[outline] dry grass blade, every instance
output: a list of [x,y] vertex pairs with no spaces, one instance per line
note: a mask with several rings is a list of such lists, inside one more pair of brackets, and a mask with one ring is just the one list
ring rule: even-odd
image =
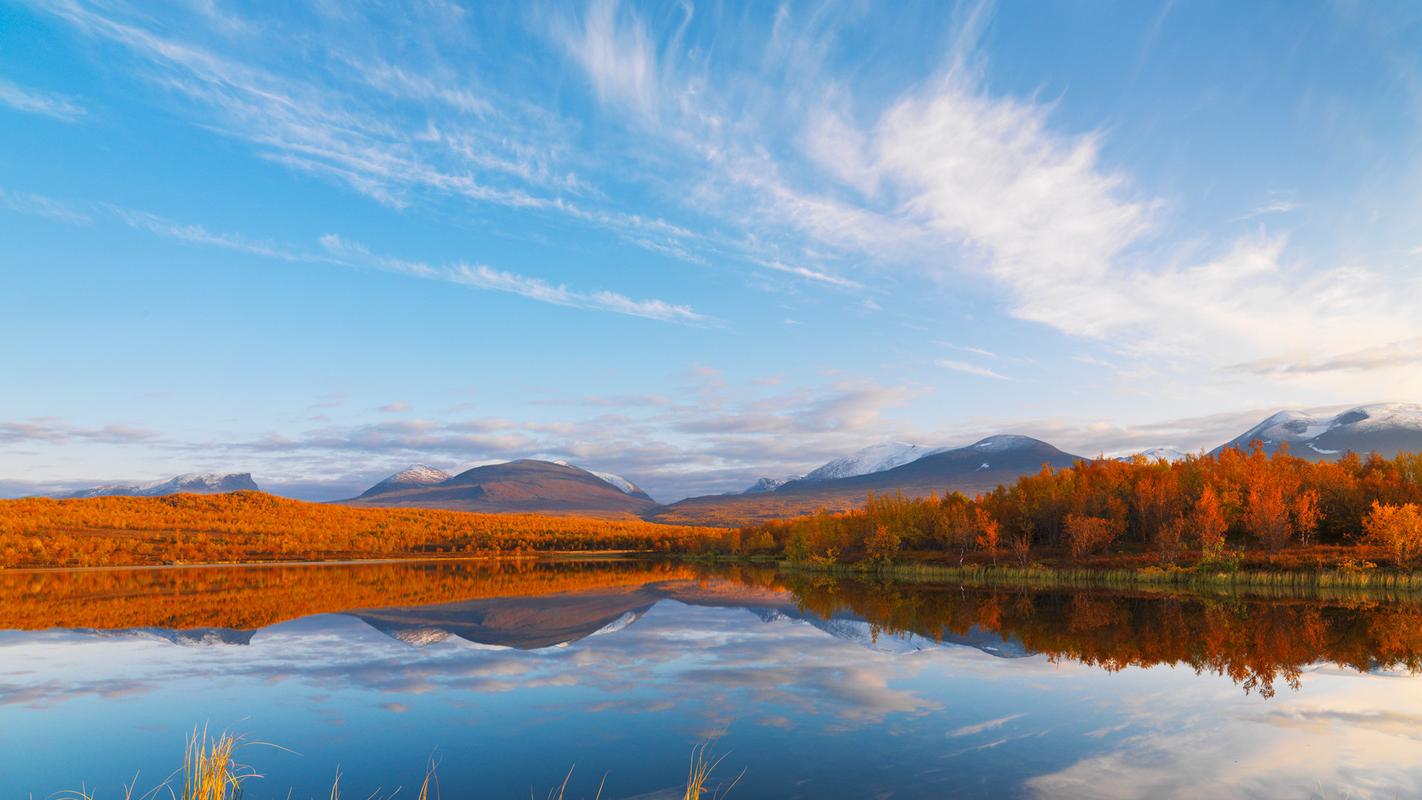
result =
[[713,799],[723,797],[729,793],[744,775],[744,771],[736,776],[730,783],[724,786],[711,786],[712,775],[725,756],[713,759],[710,750],[710,743],[706,742],[693,749],[683,800],[699,800],[709,792]]
[[243,782],[259,776],[249,768],[237,762],[235,756],[242,743],[240,738],[225,732],[210,738],[206,726],[201,731],[195,730],[188,740],[184,760],[181,800],[240,800],[243,793]]

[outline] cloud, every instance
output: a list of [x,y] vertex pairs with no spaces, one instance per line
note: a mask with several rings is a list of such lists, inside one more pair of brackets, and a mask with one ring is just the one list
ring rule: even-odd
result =
[[334,234],[321,236],[321,244],[333,257],[413,276],[440,280],[466,286],[516,295],[540,302],[569,307],[603,311],[655,320],[688,324],[704,324],[714,322],[713,318],[699,313],[687,305],[675,304],[657,299],[637,300],[618,293],[605,290],[586,292],[573,290],[563,285],[554,285],[540,279],[500,270],[485,265],[460,262],[451,266],[439,267],[420,262],[378,256],[361,244],[349,242]]
[[1274,201],[1262,205],[1255,208],[1248,213],[1238,218],[1237,221],[1243,221],[1266,215],[1281,214],[1291,213],[1301,207],[1297,204],[1292,202],[1282,201]]
[[[421,262],[378,256],[363,245],[347,241],[332,233],[320,237],[321,252],[311,252],[292,245],[260,241],[236,234],[213,232],[201,225],[178,222],[152,213],[103,204],[103,208],[131,227],[166,238],[286,261],[369,266],[415,277],[439,280],[470,287],[513,294],[541,302],[570,307],[604,311],[662,321],[690,324],[708,324],[718,322],[714,318],[697,312],[689,306],[656,299],[636,300],[620,293],[604,290],[581,292],[534,278],[480,264],[459,263],[446,267],[437,267]],[[89,218],[66,205],[38,195],[10,192],[0,187],[0,205],[20,211],[38,214],[69,223],[87,223]]]
[[1422,363],[1422,336],[1333,355],[1316,355],[1305,352],[1273,357],[1232,365],[1226,369],[1262,375],[1315,374],[1334,372],[1361,372],[1396,369]]
[[[510,64],[463,15],[438,14],[429,8],[388,14],[378,9],[359,10],[331,29],[289,31],[289,21],[275,17],[244,19],[231,15],[198,14],[158,31],[148,17],[76,0],[44,7],[85,34],[117,44],[143,65],[137,72],[154,87],[176,98],[175,110],[206,128],[248,143],[261,158],[322,178],[339,182],[383,204],[403,209],[427,194],[560,217],[608,230],[628,242],[663,253],[687,253],[692,232],[654,216],[627,212],[607,202],[577,174],[569,134],[573,126],[514,86],[504,95],[479,82],[479,66],[503,75]],[[262,48],[252,48],[246,36],[228,34],[245,29],[263,31]],[[384,47],[395,41],[426,42],[430,47]],[[337,35],[364,26],[373,36]],[[203,37],[209,27],[221,35]]]
[[404,402],[396,401],[381,406],[378,410],[383,413],[402,413],[410,410],[410,405]]
[[19,213],[30,214],[69,224],[87,224],[91,222],[90,217],[70,204],[42,195],[5,189],[0,186],[0,206]]
[[119,424],[109,424],[94,428],[87,428],[70,425],[60,420],[46,417],[33,419],[23,422],[0,422],[0,443],[40,442],[57,445],[75,441],[108,444],[128,444],[156,439],[158,435],[155,431]]
[[[651,117],[657,114],[662,92],[658,60],[650,34],[640,20],[630,14],[623,14],[616,0],[595,0],[588,4],[581,19],[556,18],[553,25],[553,34],[583,69],[600,101],[622,105],[640,116]],[[685,10],[688,21],[692,10],[688,5]]]
[[160,236],[190,243],[210,246],[288,261],[308,261],[319,260],[319,256],[303,252],[293,247],[252,240],[239,235],[212,232],[200,225],[176,222],[151,213],[109,206],[109,210],[127,225]]
[[989,730],[1000,728],[1009,722],[1024,717],[1025,713],[1017,713],[958,728],[948,732],[947,737],[960,737],[974,735]]
[[1011,380],[1011,379],[989,368],[957,360],[941,359],[936,362],[940,367],[973,375],[1001,380]]
[[22,112],[44,116],[67,122],[77,121],[86,115],[87,111],[71,100],[62,96],[38,91],[20,86],[10,81],[0,78],[0,103]]

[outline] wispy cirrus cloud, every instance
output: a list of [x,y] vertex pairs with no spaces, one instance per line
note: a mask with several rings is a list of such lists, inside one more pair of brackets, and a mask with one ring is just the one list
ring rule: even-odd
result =
[[198,224],[177,222],[155,214],[112,206],[107,208],[119,219],[129,226],[166,238],[174,239],[194,244],[206,245],[286,261],[310,261],[318,259],[316,255],[290,246],[255,240],[238,234],[214,232]]
[[939,367],[967,374],[999,380],[1012,380],[1009,377],[987,367],[958,360],[946,359],[941,359],[936,362]]
[[160,437],[156,431],[122,424],[108,424],[97,427],[84,427],[72,425],[51,416],[20,421],[0,422],[0,443],[40,442],[54,445],[72,442],[87,442],[111,444],[126,444],[152,440]]
[[35,193],[12,190],[0,186],[0,207],[19,213],[40,216],[59,222],[79,225],[91,223],[91,217],[73,204]]
[[67,97],[21,86],[0,77],[0,103],[22,112],[43,116],[67,122],[77,121],[86,115],[86,109]]
[[[436,266],[417,261],[380,256],[361,245],[331,234],[320,237],[320,249],[305,249],[293,244],[261,240],[235,233],[214,231],[202,225],[176,221],[156,214],[100,203],[93,207],[111,215],[128,226],[165,238],[291,262],[330,263],[351,266],[373,267],[416,277],[439,280],[468,287],[517,295],[540,302],[682,324],[713,324],[719,321],[688,306],[657,299],[635,299],[610,290],[577,291],[562,285],[481,264],[458,263],[446,266]],[[31,213],[74,224],[90,223],[90,216],[70,205],[41,195],[9,191],[0,186],[0,206],[24,213]]]
[[332,257],[354,263],[372,266],[414,276],[445,281],[465,286],[516,295],[540,302],[576,308],[603,311],[661,321],[695,324],[715,323],[713,318],[695,311],[691,306],[671,303],[657,299],[634,299],[619,293],[605,290],[581,291],[549,283],[541,279],[501,270],[486,265],[461,262],[445,266],[436,266],[422,262],[379,256],[360,243],[351,242],[329,233],[321,238],[322,245]]
[[1229,370],[1265,375],[1316,374],[1339,372],[1364,372],[1394,369],[1422,364],[1422,336],[1334,354],[1320,354],[1297,352],[1231,365]]

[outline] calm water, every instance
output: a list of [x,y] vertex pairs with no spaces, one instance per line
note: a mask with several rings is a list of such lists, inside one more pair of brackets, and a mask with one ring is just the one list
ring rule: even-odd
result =
[[744,771],[732,798],[1415,796],[1422,792],[1422,683],[1411,675],[1422,648],[1422,608],[1379,599],[1268,600],[875,585],[754,571],[720,571],[663,565],[480,565],[432,564],[0,574],[0,797],[44,797],[83,785],[111,799],[137,774],[140,789],[161,782],[180,761],[184,735],[196,724],[242,732],[255,742],[242,756],[266,777],[248,785],[248,797],[325,797],[336,772],[351,798],[416,786],[433,758],[445,797],[542,797],[572,769],[569,797],[592,797],[605,777],[604,798],[678,796],[692,746],[710,740],[727,780]]

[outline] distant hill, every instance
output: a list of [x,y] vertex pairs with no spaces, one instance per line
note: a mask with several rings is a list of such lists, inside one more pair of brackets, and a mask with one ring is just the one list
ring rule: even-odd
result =
[[1185,461],[1191,454],[1176,447],[1162,446],[1149,448],[1133,453],[1116,457],[1116,460],[1128,462],[1133,460],[1137,456],[1143,457],[1149,461],[1156,461],[1163,460],[1169,462]]
[[860,615],[843,610],[826,618],[803,609],[792,592],[753,587],[721,579],[702,580],[671,580],[634,587],[613,587],[534,597],[499,597],[436,605],[345,612],[387,635],[417,648],[456,638],[482,646],[534,650],[565,645],[592,636],[613,634],[634,624],[658,603],[668,599],[682,604],[718,608],[743,608],[766,624],[808,624],[829,635],[880,652],[900,654],[949,646],[972,647],[999,658],[1018,658],[1033,654],[1017,637],[1005,637],[975,626],[960,634],[937,630],[933,638],[912,634],[886,635]]
[[1247,451],[1250,441],[1261,440],[1266,452],[1273,452],[1286,442],[1292,455],[1311,460],[1333,459],[1350,451],[1364,455],[1375,452],[1385,457],[1391,457],[1402,451],[1422,453],[1422,405],[1401,403],[1359,406],[1331,416],[1317,416],[1301,411],[1289,410],[1278,412],[1229,442],[1215,449],[1215,453],[1232,446]]
[[358,497],[367,498],[394,492],[434,485],[447,481],[453,476],[447,472],[424,465],[413,465],[382,480],[365,491]]
[[841,510],[862,506],[867,493],[886,494],[898,491],[907,496],[924,496],[932,492],[962,491],[969,494],[987,491],[1038,470],[1045,464],[1062,468],[1084,458],[1064,452],[1045,442],[1025,436],[1003,435],[989,437],[966,447],[934,451],[891,469],[840,478],[813,480],[808,477],[790,481],[770,491],[749,494],[694,497],[652,510],[644,516],[650,521],[689,524],[738,524],[812,513],[820,509]]
[[[576,466],[546,461],[526,459],[479,467],[439,480],[440,471],[425,467],[413,467],[386,479],[356,498],[339,502],[350,506],[423,508],[494,513],[535,513],[603,517],[636,517],[657,504],[634,484],[616,476],[603,477]],[[630,491],[608,479],[615,478]]]
[[57,497],[69,499],[109,496],[159,496],[183,493],[202,494],[213,494],[247,490],[252,491],[259,490],[250,473],[188,473],[164,480],[140,483],[108,484],[64,493]]

